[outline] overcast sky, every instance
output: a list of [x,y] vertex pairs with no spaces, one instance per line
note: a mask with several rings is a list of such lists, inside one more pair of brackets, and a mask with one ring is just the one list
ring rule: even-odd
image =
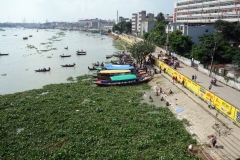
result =
[[0,0],[0,22],[23,22],[24,17],[27,22],[38,22],[42,23],[48,20],[49,22],[56,21],[60,21],[71,22],[76,21],[79,19],[91,19],[95,18],[104,19],[117,19],[117,9],[118,11],[118,15],[127,18],[132,18],[132,13],[136,13],[144,10],[148,13],[154,13],[155,17],[159,12],[166,14],[172,14],[174,3],[178,0]]

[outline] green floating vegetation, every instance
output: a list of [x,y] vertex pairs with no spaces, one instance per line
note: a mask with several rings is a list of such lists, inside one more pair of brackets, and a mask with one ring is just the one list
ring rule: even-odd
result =
[[54,42],[48,42],[44,43],[40,43],[40,45],[41,45],[54,44],[52,43]]
[[65,32],[57,32],[56,34],[58,35],[65,36],[66,35]]
[[71,76],[72,77],[68,77],[67,80],[68,81],[74,81],[74,78]]
[[0,133],[1,144],[0,151],[0,159],[182,159],[201,159],[191,154],[187,151],[188,144],[196,144],[196,140],[192,139],[191,135],[185,130],[184,125],[186,121],[178,121],[167,107],[157,107],[144,103],[140,103],[142,96],[140,90],[144,90],[151,87],[146,84],[132,86],[112,87],[98,87],[93,84],[90,76],[85,75],[77,78],[76,82],[61,84],[53,84],[45,86],[41,89],[38,89],[6,95],[0,95],[0,114],[1,118]]
[[27,44],[27,48],[32,49],[38,49],[33,45],[31,45]]

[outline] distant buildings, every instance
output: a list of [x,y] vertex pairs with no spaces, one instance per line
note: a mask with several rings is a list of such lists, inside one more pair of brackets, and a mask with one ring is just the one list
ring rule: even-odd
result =
[[78,23],[79,27],[95,28],[97,28],[107,26],[113,26],[115,24],[115,20],[102,20],[97,18],[95,19],[90,19],[78,20]]
[[124,21],[128,22],[129,20],[129,18],[125,18],[121,16],[119,18],[119,22],[118,20],[119,23]]
[[141,33],[141,26],[142,22],[147,20],[150,21],[152,20],[153,22],[154,18],[154,14],[150,13],[146,14],[146,11],[140,11],[142,12],[134,13],[132,15],[132,33]]

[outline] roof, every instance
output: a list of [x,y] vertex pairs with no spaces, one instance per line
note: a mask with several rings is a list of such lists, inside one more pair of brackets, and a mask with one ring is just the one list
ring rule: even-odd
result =
[[129,70],[134,69],[134,67],[129,65],[117,65],[107,64],[105,65],[108,71],[109,70]]
[[110,73],[108,74],[113,73],[128,73],[132,71],[129,70],[103,70],[98,73],[106,74]]
[[125,75],[113,76],[110,77],[112,81],[123,81],[126,80],[124,81],[128,80],[132,80],[137,79],[136,75],[130,74],[129,75]]

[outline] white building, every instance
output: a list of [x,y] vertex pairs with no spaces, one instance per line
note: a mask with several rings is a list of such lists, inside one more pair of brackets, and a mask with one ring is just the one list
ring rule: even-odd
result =
[[140,35],[142,35],[146,32],[148,32],[148,33],[152,31],[153,28],[157,25],[157,21],[143,21],[141,24]]
[[191,24],[175,23],[168,23],[170,24],[166,26],[166,33],[169,33],[174,31],[175,30],[180,30],[185,35],[187,35],[191,37],[193,42],[198,45],[199,41],[198,37],[203,35],[204,34],[209,34],[213,33],[215,29],[214,28],[212,24]]
[[137,14],[135,13],[132,14],[132,33],[141,33],[141,23],[146,20],[154,20],[154,14],[150,13],[146,14],[146,11],[143,11],[139,12]]
[[174,5],[174,13],[173,22],[190,23],[213,23],[218,20],[220,19],[225,21],[234,22],[239,22],[239,17],[240,1],[236,0],[180,0],[182,1],[175,2]]

